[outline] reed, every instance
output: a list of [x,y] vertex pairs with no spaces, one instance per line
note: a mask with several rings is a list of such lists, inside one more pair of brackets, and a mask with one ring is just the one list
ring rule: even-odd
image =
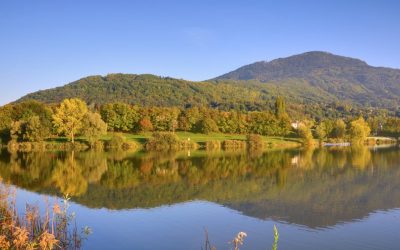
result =
[[[247,233],[243,232],[239,232],[232,240],[228,242],[230,244],[234,247],[230,249],[237,250],[241,250],[238,248],[244,244],[244,240],[247,236]],[[209,238],[208,232],[205,228],[205,239],[204,247],[205,248],[201,247],[202,250],[217,250],[217,248],[211,244]],[[278,246],[279,236],[278,230],[275,224],[273,228],[274,234],[274,239],[273,244],[271,250],[278,250]]]
[[82,234],[77,231],[74,214],[68,212],[69,204],[69,198],[66,196],[61,205],[57,201],[51,208],[47,200],[45,214],[41,215],[38,206],[26,205],[24,213],[19,213],[16,206],[16,191],[3,184],[0,184],[0,249],[41,249],[45,250],[60,249],[81,249],[83,240],[90,234],[90,228],[85,228]]

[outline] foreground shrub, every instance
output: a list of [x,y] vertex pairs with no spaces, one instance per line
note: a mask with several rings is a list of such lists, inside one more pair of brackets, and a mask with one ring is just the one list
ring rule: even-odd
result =
[[110,141],[108,141],[106,145],[107,149],[118,150],[133,150],[137,148],[136,144],[133,142],[127,141],[125,137],[121,134],[114,134]]
[[197,144],[193,142],[192,143],[188,137],[188,140],[181,141],[176,134],[168,132],[155,132],[157,133],[153,133],[152,138],[151,138],[147,141],[145,145],[145,149],[149,151],[161,151],[176,150],[191,149],[195,149],[197,148]]
[[179,139],[175,134],[167,132],[161,133],[163,132],[157,132],[152,134],[154,135],[147,142],[145,146],[146,150],[153,150],[157,151],[166,150],[179,150],[180,148],[180,141]]

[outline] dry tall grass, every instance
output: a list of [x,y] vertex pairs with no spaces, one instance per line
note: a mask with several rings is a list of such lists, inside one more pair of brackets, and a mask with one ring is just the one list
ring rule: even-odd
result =
[[46,212],[41,216],[38,206],[26,205],[24,213],[20,213],[17,209],[16,202],[16,193],[15,189],[11,188],[6,185],[2,184],[0,179],[0,249],[40,249],[44,250],[61,249],[80,249],[83,241],[90,232],[90,228],[85,228],[82,233],[78,233],[73,213],[68,213],[69,203],[69,199],[67,196],[60,205],[57,201],[51,208],[47,200],[46,203]]
[[[247,233],[243,232],[239,232],[234,238],[233,240],[228,242],[228,243],[232,245],[232,250],[241,250],[238,248],[244,244],[244,240],[247,236]],[[208,232],[209,231],[205,230],[205,241],[204,247],[205,248],[201,247],[202,250],[217,250],[217,248],[210,243]],[[274,239],[273,244],[271,250],[278,250],[278,246],[279,236],[278,230],[275,224],[273,229],[274,233]]]

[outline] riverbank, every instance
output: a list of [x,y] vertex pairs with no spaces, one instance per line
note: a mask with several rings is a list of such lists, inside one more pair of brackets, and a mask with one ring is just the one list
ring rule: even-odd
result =
[[[204,149],[207,142],[217,141],[221,143],[225,141],[246,141],[246,135],[238,134],[228,134],[218,133],[206,134],[186,132],[175,132],[176,136],[183,141],[190,141],[198,144],[200,149]],[[276,137],[268,136],[259,136],[261,137],[266,148],[288,148],[297,147],[301,146],[301,140],[298,138]],[[135,142],[142,148],[143,148],[148,139],[152,138],[152,133],[136,134],[132,134],[124,133],[123,136],[129,141]],[[113,133],[109,133],[108,135],[103,137],[102,140],[106,141],[111,139]]]
[[[180,149],[237,149],[235,150],[247,148],[247,135],[217,133],[207,134],[184,132],[168,133],[174,136],[181,144]],[[78,137],[73,145],[66,137],[58,137],[56,138],[51,138],[43,142],[23,142],[19,143],[13,142],[3,146],[12,151],[70,151],[72,150],[83,151],[91,149],[86,137]],[[99,143],[96,143],[94,149],[100,150],[114,148],[116,147],[123,150],[146,150],[146,144],[150,139],[154,138],[154,134],[149,132],[140,134],[122,133],[110,133],[100,138]],[[297,138],[275,137],[265,136],[259,136],[260,144],[257,149],[280,149],[297,147],[301,146],[301,140]],[[121,145],[114,146],[117,137]],[[131,145],[125,148],[124,145]],[[148,149],[148,151],[153,151]]]

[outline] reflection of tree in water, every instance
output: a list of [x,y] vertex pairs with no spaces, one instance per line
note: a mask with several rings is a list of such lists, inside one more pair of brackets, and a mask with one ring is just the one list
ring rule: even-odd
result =
[[118,162],[112,161],[108,163],[108,168],[101,178],[100,185],[104,186],[111,189],[119,189],[138,186],[140,182],[140,171],[132,167],[129,161],[124,161]]
[[68,154],[64,160],[57,161],[52,177],[53,182],[59,189],[63,194],[67,194],[73,196],[78,196],[82,195],[86,192],[88,185],[87,181],[83,175],[83,169],[81,165],[75,160],[74,153],[68,153]]
[[53,193],[68,193],[74,196],[75,201],[90,207],[126,208],[143,207],[152,207],[197,199],[212,201],[228,205],[249,215],[262,218],[278,216],[285,216],[287,220],[308,225],[328,225],[340,220],[358,218],[375,209],[393,208],[400,205],[400,192],[396,185],[391,185],[400,175],[398,167],[400,151],[396,149],[384,149],[374,152],[364,147],[348,148],[325,148],[263,152],[262,154],[192,152],[190,158],[186,154],[147,154],[137,155],[91,152],[60,154],[55,153],[4,155],[0,156],[0,175],[6,180],[16,185],[40,192]]
[[31,190],[38,190],[42,189],[43,185],[49,185],[52,172],[52,168],[42,166],[50,166],[54,161],[54,154],[37,153],[17,153],[9,155],[2,154],[0,157],[0,175],[6,180],[13,184],[23,183],[23,186]]
[[108,168],[107,159],[104,154],[103,152],[95,151],[90,151],[82,154],[79,154],[76,156],[77,160],[82,167],[82,174],[89,183],[98,183]]
[[362,145],[355,145],[351,147],[351,162],[354,167],[361,170],[365,169],[370,163],[371,165],[371,151],[366,147]]

